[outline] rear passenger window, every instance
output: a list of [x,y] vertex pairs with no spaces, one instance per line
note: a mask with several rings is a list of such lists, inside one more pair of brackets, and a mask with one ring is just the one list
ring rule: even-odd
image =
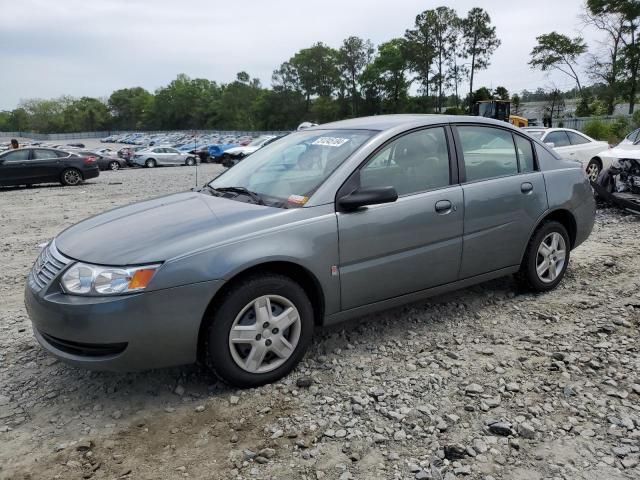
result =
[[549,133],[544,139],[544,143],[553,143],[553,148],[569,146],[570,142],[566,132],[562,131],[555,131]]
[[520,170],[522,173],[526,173],[535,171],[535,163],[533,149],[531,142],[522,137],[518,135],[514,135],[520,166]]
[[39,160],[57,158],[57,156],[54,151],[50,150],[38,149],[34,149],[32,158],[35,160]]
[[503,176],[518,174],[518,162],[512,134],[507,131],[496,128],[476,126],[460,126],[458,129],[463,153],[467,182]]
[[581,135],[578,134],[573,132],[566,132],[569,137],[570,141],[572,145],[578,145],[582,144],[589,143],[589,140]]
[[435,127],[407,134],[391,142],[370,160],[360,171],[360,188],[394,186],[399,196],[417,193],[450,185],[449,156],[445,130],[441,127]]

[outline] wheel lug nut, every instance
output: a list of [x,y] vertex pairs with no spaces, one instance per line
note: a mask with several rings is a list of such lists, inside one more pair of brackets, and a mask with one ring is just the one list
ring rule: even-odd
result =
[[277,334],[279,332],[278,328],[274,328],[272,331],[273,334]]
[[270,346],[272,343],[273,342],[269,339],[268,338],[265,342],[266,346]]
[[269,323],[268,322],[264,322],[263,324],[263,328],[265,328],[265,329],[269,327]]
[[257,334],[255,338],[257,341],[261,340],[262,337],[261,334]]

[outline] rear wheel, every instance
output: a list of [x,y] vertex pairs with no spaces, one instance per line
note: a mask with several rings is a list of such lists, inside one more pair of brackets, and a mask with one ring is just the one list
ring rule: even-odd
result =
[[156,161],[153,159],[147,159],[145,162],[145,167],[150,168],[156,167]]
[[601,171],[602,167],[601,163],[599,159],[594,158],[587,164],[586,170],[587,176],[591,182],[596,182]]
[[212,369],[229,384],[240,387],[253,387],[276,381],[289,373],[302,358],[311,341],[314,326],[312,306],[303,288],[288,277],[275,274],[266,274],[246,279],[227,292],[221,300],[219,306],[211,317],[207,340],[207,349]]
[[120,167],[120,166],[119,162],[115,161],[111,161],[108,165],[109,170],[110,170],[114,171],[119,169]]
[[61,183],[66,186],[75,186],[81,183],[83,179],[81,172],[79,170],[72,168],[68,168],[63,171],[61,175]]
[[570,240],[566,229],[561,223],[554,221],[548,221],[541,225],[530,240],[518,275],[523,284],[530,289],[541,292],[552,290],[560,283],[566,271],[570,257]]

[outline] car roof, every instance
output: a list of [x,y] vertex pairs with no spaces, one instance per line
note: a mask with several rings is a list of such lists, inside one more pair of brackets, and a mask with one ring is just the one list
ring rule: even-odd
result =
[[507,122],[501,121],[478,116],[464,116],[432,114],[394,114],[390,115],[382,115],[365,117],[343,120],[306,128],[305,131],[310,130],[343,129],[385,131],[396,127],[405,125],[415,127],[425,126],[444,123],[463,123],[467,122],[478,123],[501,126],[512,126]]

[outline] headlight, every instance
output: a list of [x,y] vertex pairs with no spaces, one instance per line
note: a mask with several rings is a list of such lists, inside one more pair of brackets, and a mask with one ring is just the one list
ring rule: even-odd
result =
[[113,295],[136,292],[144,290],[150,282],[160,265],[153,265],[121,268],[96,266],[82,263],[76,263],[67,270],[62,277],[61,284],[66,293],[80,295]]

